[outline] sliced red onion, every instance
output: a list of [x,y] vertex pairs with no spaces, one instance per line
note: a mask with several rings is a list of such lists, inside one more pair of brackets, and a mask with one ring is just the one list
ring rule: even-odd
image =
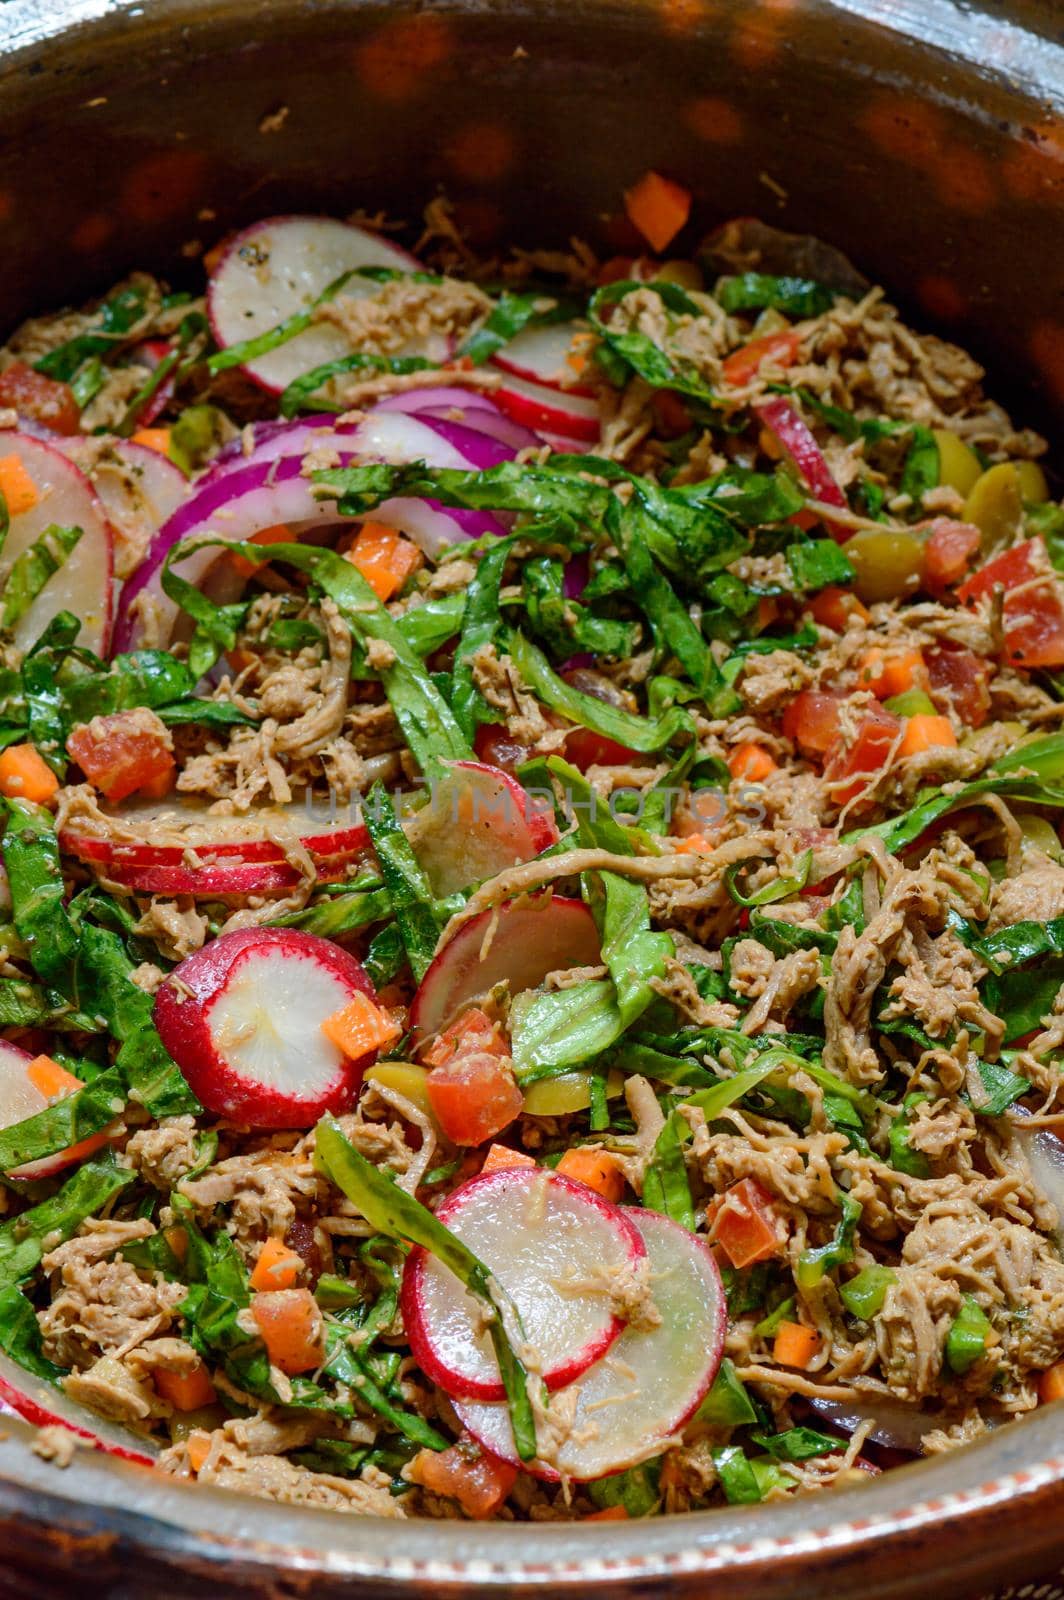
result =
[[851,1434],[860,1426],[869,1421],[874,1424],[867,1437],[878,1444],[916,1455],[923,1455],[922,1438],[939,1425],[938,1420],[919,1408],[900,1401],[885,1398],[859,1402],[841,1402],[812,1396],[808,1403],[818,1415],[845,1433]]
[[[588,556],[586,552],[578,552],[569,559],[565,566],[563,582],[563,592],[566,598],[574,599],[579,597],[588,583],[590,572]],[[589,656],[586,661],[580,661],[582,665],[591,665],[594,658]],[[574,664],[577,658],[573,657]]]
[[338,448],[357,431],[358,422],[342,423],[338,414],[319,414],[290,421],[272,419],[249,424],[238,437],[225,444],[197,481],[197,487],[202,488],[230,471],[259,462],[324,448]]
[[465,457],[476,470],[487,470],[513,458],[514,451],[509,445],[477,428],[420,413],[414,420],[423,427],[431,428],[441,440]]
[[[343,522],[334,501],[317,499],[303,470],[307,434],[303,423],[291,424],[294,453],[251,462],[215,475],[161,527],[142,566],[123,588],[114,649],[122,651],[134,648],[146,638],[142,609],[148,606],[163,644],[168,642],[180,610],[163,592],[160,578],[169,550],[181,540],[214,536],[228,543],[248,539],[265,527],[287,524],[296,535],[309,526]],[[429,467],[468,469],[474,465],[441,430],[404,414],[374,414],[355,427],[339,452],[341,465],[383,460],[398,464],[422,459]],[[408,532],[433,557],[449,544],[503,532],[498,520],[484,512],[445,508],[432,501],[401,497],[386,502],[374,510],[373,518]],[[197,585],[218,558],[217,545],[192,553],[179,564],[180,576]],[[492,443],[475,434],[478,457],[484,460]]]
[[376,402],[374,409],[418,414],[423,411],[445,410],[457,408],[464,411],[479,410],[496,411],[495,403],[484,393],[475,389],[454,385],[441,384],[407,389],[386,395]]
[[[482,433],[512,447],[514,451],[540,448],[544,441],[530,429],[497,411],[479,408],[465,413],[458,424],[465,428]],[[426,408],[415,413],[421,421],[435,420],[452,423],[457,420],[450,414],[451,408]]]

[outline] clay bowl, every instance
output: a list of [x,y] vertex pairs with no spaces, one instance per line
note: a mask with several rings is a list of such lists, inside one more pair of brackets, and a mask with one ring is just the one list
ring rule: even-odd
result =
[[[1026,420],[1059,435],[1064,417],[1064,47],[1057,0],[661,0],[458,0],[428,9],[360,0],[8,0],[0,9],[0,325],[103,288],[135,264],[183,278],[190,257],[228,228],[283,209],[384,210],[415,236],[423,204],[444,187],[478,248],[509,241],[559,245],[579,233],[608,255],[637,250],[619,206],[622,188],[653,166],[689,185],[697,199],[688,239],[729,216],[749,215],[833,240],[918,321],[966,344],[992,369],[994,389]],[[887,1474],[868,1487],[801,1501],[623,1526],[366,1522],[186,1487],[100,1453],[82,1452],[63,1474],[28,1452],[31,1429],[11,1420],[0,1443],[0,1588],[5,1596],[63,1596],[78,1585],[98,1596],[362,1595],[519,1595],[534,1587],[555,1596],[727,1596],[732,1600],[973,1596],[1053,1571],[1064,1562],[1064,1438],[1056,1407],[959,1452]]]

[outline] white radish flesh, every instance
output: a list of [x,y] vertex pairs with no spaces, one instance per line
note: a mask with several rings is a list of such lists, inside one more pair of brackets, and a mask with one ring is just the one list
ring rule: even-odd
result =
[[484,911],[461,926],[434,959],[417,989],[409,1019],[417,1037],[422,1040],[440,1031],[465,1006],[501,982],[507,982],[512,996],[539,985],[550,971],[599,963],[602,949],[593,916],[583,901],[547,893],[513,900]]
[[82,621],[77,643],[101,655],[106,653],[111,627],[113,537],[103,506],[85,475],[54,445],[18,432],[7,432],[0,438],[0,456],[18,456],[39,497],[33,507],[12,516],[0,560],[0,588],[7,581],[14,563],[51,525],[81,527],[82,536],[62,566],[46,583],[12,631],[14,642],[21,651],[28,650],[59,611],[70,611]]
[[[706,1242],[664,1216],[634,1208],[626,1212],[642,1235],[649,1257],[649,1284],[662,1322],[646,1332],[629,1327],[609,1352],[570,1387],[553,1396],[549,1405],[571,1421],[549,1463],[543,1460],[526,1469],[549,1480],[563,1476],[586,1482],[624,1470],[660,1452],[666,1441],[677,1434],[707,1393],[719,1366],[726,1326],[726,1306],[719,1274]],[[489,1452],[519,1465],[506,1404],[459,1400],[454,1407],[464,1426]]]
[[503,370],[522,378],[571,393],[590,393],[574,381],[581,368],[582,346],[590,336],[579,324],[569,321],[528,328],[517,335],[493,356],[494,364]]
[[154,1013],[159,1035],[207,1110],[255,1128],[309,1128],[326,1110],[341,1114],[353,1105],[365,1069],[375,1059],[376,1050],[353,1062],[321,1031],[326,1020],[352,1003],[358,992],[374,999],[373,988],[358,961],[329,941],[293,929],[247,929],[222,935],[182,962],[157,990]]
[[[0,1041],[0,1128],[7,1128],[46,1109],[51,1102],[32,1080],[27,1070],[34,1059],[29,1053],[7,1041]],[[104,1141],[100,1135],[91,1135],[69,1148],[10,1169],[9,1176],[23,1181],[51,1176],[99,1147]]]
[[596,441],[600,434],[600,414],[597,399],[576,393],[552,388],[506,372],[495,397],[501,409],[514,420],[536,431],[589,442]]
[[[512,1298],[538,1371],[550,1388],[570,1382],[607,1352],[623,1326],[610,1307],[608,1292],[611,1277],[630,1275],[647,1252],[626,1214],[587,1188],[546,1170],[521,1167],[480,1175],[455,1192],[437,1212],[439,1219],[476,1254]],[[450,1394],[499,1399],[503,1393],[499,1370],[478,1304],[449,1269],[420,1249],[411,1255],[404,1274],[402,1312],[414,1355],[422,1369]]]
[[75,437],[61,442],[59,446],[86,474],[95,489],[115,534],[115,576],[125,579],[144,557],[155,534],[191,493],[191,485],[179,468],[157,451],[126,439]]
[[102,1417],[80,1405],[54,1386],[30,1373],[4,1353],[0,1351],[0,1412],[19,1417],[37,1428],[60,1426],[67,1429],[85,1443],[108,1454],[147,1466],[154,1465],[160,1449],[155,1441]]
[[[215,338],[223,349],[267,333],[292,315],[306,310],[328,286],[343,274],[364,267],[386,267],[407,273],[419,270],[419,263],[409,254],[366,230],[326,217],[292,215],[269,218],[250,227],[232,239],[212,276],[208,290],[208,311]],[[315,367],[342,358],[353,350],[349,338],[335,325],[321,321],[270,352],[246,363],[243,369],[267,391],[278,392]],[[449,352],[446,342],[436,337],[425,340],[413,339],[396,354],[419,355],[438,362]],[[354,277],[343,287],[342,295],[358,299],[378,293],[381,286],[372,280]]]
[[458,890],[498,874],[506,868],[532,859],[559,838],[552,811],[535,801],[514,778],[494,767],[472,762],[455,762],[444,777],[434,785],[429,803],[409,820],[406,832],[438,898],[443,898]]

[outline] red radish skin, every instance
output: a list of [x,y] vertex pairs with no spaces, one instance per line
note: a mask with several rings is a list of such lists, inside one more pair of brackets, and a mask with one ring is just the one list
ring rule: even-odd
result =
[[[275,893],[294,887],[305,880],[297,870],[284,864],[252,861],[231,863],[195,868],[179,866],[116,867],[105,869],[104,875],[109,881],[138,893],[157,895],[190,895],[200,899]],[[339,882],[350,876],[356,856],[317,861],[315,876],[317,883]]]
[[[598,1268],[629,1272],[647,1255],[641,1237],[627,1214],[585,1186],[545,1169],[512,1167],[479,1174],[453,1193],[436,1215],[485,1262],[515,1302],[529,1343],[542,1362],[542,1377],[550,1390],[571,1383],[608,1352],[624,1327],[602,1294],[567,1293],[557,1286],[569,1275],[584,1281]],[[425,1373],[451,1396],[501,1399],[504,1391],[490,1342],[481,1328],[476,1304],[447,1269],[418,1247],[406,1261],[401,1297],[403,1316],[413,1355]]]
[[552,808],[534,800],[513,776],[487,763],[460,761],[451,764],[444,778],[435,785],[428,805],[410,819],[406,831],[437,896],[442,898],[468,885],[494,876],[509,867],[531,860],[559,838]]
[[265,1129],[311,1127],[324,1113],[343,1114],[355,1104],[364,1071],[376,1060],[376,1051],[350,1062],[321,1032],[321,1023],[361,991],[375,1001],[375,992],[359,961],[330,941],[296,930],[251,928],[225,934],[185,960],[157,990],[154,1017],[163,1042],[206,1109],[246,1126]]
[[507,373],[570,394],[593,395],[593,390],[577,381],[580,368],[581,343],[589,338],[587,330],[570,321],[525,329],[493,356],[493,363]]
[[512,995],[537,986],[550,971],[573,966],[595,965],[601,960],[601,945],[593,916],[583,901],[548,893],[507,901],[468,920],[436,955],[417,990],[411,1007],[410,1023],[419,1041],[438,1033],[466,1004],[490,990],[495,984],[507,980]]
[[158,1447],[150,1440],[92,1413],[43,1380],[39,1380],[4,1354],[0,1352],[0,1412],[18,1417],[35,1427],[61,1426],[100,1451],[135,1464],[152,1467],[156,1462]]
[[[625,1469],[653,1456],[687,1423],[710,1388],[719,1367],[727,1324],[726,1302],[716,1263],[705,1240],[658,1213],[631,1208],[625,1211],[643,1237],[650,1261],[650,1289],[662,1318],[658,1327],[641,1332],[628,1327],[606,1359],[589,1368],[573,1387],[577,1390],[573,1427],[557,1449],[557,1466],[535,1461],[523,1469],[544,1480],[557,1481],[562,1473],[577,1481],[591,1481]],[[453,1404],[460,1421],[483,1448],[514,1464],[519,1464],[505,1403],[456,1399]],[[589,1424],[604,1417],[609,1420],[594,1430]]]
[[565,440],[593,442],[600,438],[600,415],[597,401],[584,395],[553,388],[505,373],[495,397],[501,409],[514,420],[538,432],[556,435]]
[[[26,1070],[34,1059],[30,1053],[7,1041],[0,1039],[0,1127],[7,1128],[46,1109],[50,1102],[27,1075]],[[21,1180],[33,1180],[53,1176],[99,1147],[105,1140],[102,1135],[92,1135],[69,1148],[13,1168],[7,1176]]]
[[38,498],[34,506],[12,517],[0,558],[0,587],[6,580],[14,563],[52,524],[81,527],[82,536],[64,563],[46,583],[11,632],[17,648],[26,652],[60,611],[69,610],[82,620],[77,643],[105,656],[110,642],[112,614],[113,532],[92,483],[58,446],[20,432],[6,431],[0,440],[0,455],[16,455],[36,487]]

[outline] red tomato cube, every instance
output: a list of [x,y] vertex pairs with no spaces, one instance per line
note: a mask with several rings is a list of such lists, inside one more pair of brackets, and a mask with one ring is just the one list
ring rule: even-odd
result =
[[0,408],[13,408],[23,417],[29,418],[62,435],[76,435],[80,426],[80,411],[73,393],[68,385],[36,372],[24,362],[16,360],[0,374]]
[[523,1097],[514,1079],[510,1059],[479,1049],[458,1056],[428,1073],[426,1088],[435,1118],[446,1137],[457,1146],[477,1146],[494,1137],[516,1119],[522,1108]]
[[165,726],[149,711],[139,709],[95,718],[89,723],[76,726],[68,737],[66,750],[81,768],[89,782],[109,800],[116,803],[148,785],[159,793],[174,770],[170,738]]

